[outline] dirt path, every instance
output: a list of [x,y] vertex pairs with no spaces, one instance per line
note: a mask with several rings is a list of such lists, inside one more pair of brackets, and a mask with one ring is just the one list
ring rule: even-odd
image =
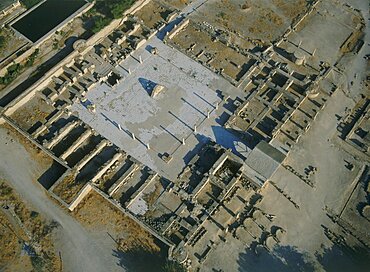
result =
[[11,142],[9,137],[4,129],[0,127],[0,176],[8,181],[11,185],[22,197],[27,202],[32,205],[34,209],[41,213],[47,218],[57,221],[60,225],[57,231],[57,239],[56,246],[61,253],[64,271],[122,271],[122,268],[117,265],[118,261],[112,254],[114,247],[113,241],[106,237],[106,243],[97,242],[76,220],[69,215],[49,198],[42,187],[34,182],[34,175],[40,172],[40,167],[30,156],[24,147],[16,141]]

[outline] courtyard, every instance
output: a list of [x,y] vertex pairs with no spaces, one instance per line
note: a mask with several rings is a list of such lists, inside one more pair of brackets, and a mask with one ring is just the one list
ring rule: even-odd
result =
[[[228,148],[235,145],[236,137],[225,130],[220,126],[223,109],[223,100],[220,94],[219,89],[228,91],[234,87],[225,80],[184,55],[160,42],[157,38],[153,38],[129,57],[115,67],[115,73],[120,74],[121,80],[112,88],[106,83],[97,86],[86,94],[86,101],[74,104],[71,110],[77,112],[79,117],[116,145],[125,150],[140,161],[169,178],[176,177],[196,151],[203,143],[209,139],[215,140]],[[156,86],[164,87],[155,97],[151,95]],[[156,47],[159,54],[151,54],[150,49]],[[237,148],[245,152],[248,148],[242,144]],[[89,111],[89,105],[95,105],[95,112]]]

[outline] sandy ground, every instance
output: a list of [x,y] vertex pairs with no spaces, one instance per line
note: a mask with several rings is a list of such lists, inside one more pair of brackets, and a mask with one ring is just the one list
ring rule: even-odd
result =
[[[306,1],[299,0],[291,1],[286,0],[282,1],[259,0],[253,1],[236,0],[222,1],[208,0],[193,13],[192,19],[200,22],[205,20],[212,25],[218,28],[227,30],[231,32],[235,33],[244,38],[259,39],[263,41],[272,41],[278,38],[287,28],[295,17],[306,10]],[[247,10],[241,7],[246,3],[250,6]]]
[[[256,255],[253,250],[247,248],[243,251],[243,244],[239,241],[231,239],[225,243],[230,253],[223,253],[221,249],[217,249],[211,253],[201,271],[210,271],[214,268],[231,271],[321,271],[326,267],[316,260],[315,255],[320,254],[326,250],[331,250],[333,244],[325,235],[323,226],[332,229],[336,226],[326,214],[326,209],[330,209],[337,213],[343,206],[356,182],[355,179],[363,163],[355,161],[352,156],[338,148],[328,140],[328,135],[333,135],[336,129],[337,121],[334,114],[342,112],[346,106],[352,105],[353,101],[349,99],[341,92],[336,92],[325,109],[320,114],[307,134],[303,136],[288,158],[287,163],[303,173],[303,169],[308,165],[312,165],[318,168],[316,175],[312,177],[316,188],[309,186],[283,167],[280,167],[270,179],[281,189],[298,205],[298,209],[271,185],[267,184],[261,191],[263,198],[258,207],[268,214],[274,215],[273,225],[281,227],[286,231],[277,247],[271,252],[264,251],[260,255]],[[355,170],[349,171],[345,166],[345,159],[355,164]],[[341,257],[342,252],[336,252],[330,261],[332,263],[335,258]],[[221,254],[225,257],[221,263],[218,259]],[[352,263],[345,263],[348,267],[353,268]]]
[[[290,165],[302,174],[305,167],[312,165],[318,168],[317,172],[312,178],[316,188],[310,188],[296,176],[287,171],[285,168],[281,167],[271,179],[284,191],[300,206],[300,210],[296,210],[293,206],[289,206],[272,205],[271,201],[275,202],[280,200],[274,198],[273,188],[268,187],[263,191],[264,199],[261,205],[268,212],[277,215],[277,223],[287,229],[286,244],[297,246],[313,253],[321,248],[321,244],[325,244],[325,239],[321,224],[325,225],[329,224],[329,219],[323,209],[326,206],[338,213],[349,196],[351,185],[362,165],[360,162],[356,162],[352,156],[339,149],[328,141],[336,130],[337,119],[334,114],[343,111],[345,107],[351,105],[351,100],[347,99],[342,92],[337,92],[329,102],[324,112],[321,113],[307,134],[303,136],[302,140],[299,144],[295,146],[287,160],[286,164]],[[351,171],[345,168],[345,164],[344,160],[348,160],[355,165],[355,170]]]
[[[330,99],[325,109],[321,112],[309,131],[301,137],[300,142],[296,145],[288,158],[287,163],[300,172],[309,165],[317,166],[318,170],[313,177],[315,188],[309,187],[283,167],[279,168],[271,180],[298,204],[299,210],[295,207],[271,185],[267,185],[261,192],[264,197],[259,205],[262,210],[275,216],[274,223],[287,231],[281,240],[281,245],[273,252],[284,257],[284,264],[291,265],[290,270],[324,270],[323,262],[312,261],[315,254],[319,254],[325,249],[330,250],[333,245],[325,236],[323,226],[332,228],[334,223],[326,216],[325,207],[338,212],[346,201],[354,184],[354,180],[363,163],[355,160],[352,156],[342,150],[332,142],[338,121],[335,114],[343,115],[345,107],[353,107],[354,101],[339,89]],[[16,142],[10,142],[4,129],[0,129],[0,175],[8,180],[17,191],[40,212],[60,223],[57,245],[60,249],[66,271],[116,271],[120,269],[116,264],[117,260],[111,255],[115,244],[109,237],[92,235],[84,230],[81,225],[47,197],[41,186],[33,182],[35,175],[40,174],[43,169],[32,159],[24,147]],[[259,257],[253,256],[247,249],[241,254],[224,254],[215,250],[213,258],[226,260],[216,264],[225,271],[266,271],[273,267],[275,271],[287,271],[286,267],[272,258],[270,254],[263,253]],[[116,125],[107,123],[96,129],[114,142],[117,137],[108,135],[121,133],[119,146],[123,147],[140,158],[140,154],[147,154],[145,147],[141,143],[128,142],[129,136],[123,131],[119,131]],[[369,34],[365,38],[365,45],[356,58],[345,60],[347,81],[353,80],[355,73],[359,73],[359,78],[365,78],[363,57],[369,50]],[[168,54],[169,50],[162,57],[169,58],[173,65],[191,73],[192,65]],[[216,85],[204,71],[196,74],[194,78],[203,82],[202,88]],[[354,0],[349,1],[366,16],[368,7],[366,1]],[[357,97],[361,89],[360,79],[349,90],[349,96]],[[132,69],[131,80],[138,86],[136,80],[144,72],[149,74],[148,70]],[[83,107],[78,107],[82,118],[92,124],[94,120],[90,117]],[[150,142],[155,134],[151,132],[137,131],[142,138]],[[105,92],[103,88],[98,94],[92,91],[88,99],[96,99]],[[152,153],[151,157],[141,160],[155,166],[153,159],[158,153]],[[350,161],[355,167],[353,171],[346,170],[344,160]],[[163,65],[163,74],[168,73],[163,61],[155,63],[152,59],[151,64]],[[134,92],[140,90],[135,86],[130,95],[130,99],[135,99]],[[139,114],[141,118],[148,118],[149,111]],[[184,13],[193,11],[193,5],[185,9]],[[203,271],[212,271],[212,267],[204,267]],[[134,109],[124,109],[128,115]],[[213,96],[209,96],[213,103],[217,99]],[[340,256],[333,254],[333,261]],[[313,262],[312,266],[306,266],[309,261]],[[128,129],[130,125],[121,124]],[[164,142],[156,144],[163,147]],[[153,78],[162,80],[167,77]],[[206,1],[194,1],[200,4]],[[168,83],[168,76],[163,82]],[[193,137],[194,145],[198,142]],[[131,64],[123,63],[123,67]],[[158,47],[163,45],[158,41]],[[369,23],[368,17],[364,20]],[[188,75],[183,80],[188,80]],[[117,117],[112,120],[117,122]]]
[[[32,267],[37,270],[38,264],[46,271],[57,270],[61,267],[60,259],[54,245],[54,239],[50,232],[52,231],[52,222],[45,221],[43,217],[32,210],[32,206],[28,203],[24,203],[17,193],[12,189],[8,183],[0,178],[0,203],[3,203],[0,208],[0,239],[1,243],[0,258],[0,271],[33,271]],[[28,255],[22,246],[29,245],[35,249],[37,256]]]
[[38,212],[43,214],[48,219],[57,221],[60,225],[56,234],[58,238],[56,242],[56,247],[60,250],[65,271],[123,271],[117,264],[117,260],[113,255],[114,243],[108,236],[100,238],[99,243],[74,219],[65,211],[57,205],[46,195],[46,191],[40,185],[35,182],[35,177],[41,175],[44,169],[34,160],[23,146],[16,141],[11,142],[5,130],[0,127],[0,176],[8,181],[24,200],[30,203]]
[[[353,98],[358,98],[360,93],[368,91],[361,80],[366,78],[366,62],[363,57],[369,52],[369,35],[366,35],[364,46],[357,56],[352,55],[342,59],[341,67],[345,68],[345,76],[337,83],[343,87],[344,91],[338,90],[329,100],[327,105],[317,118],[310,129],[293,148],[285,163],[291,165],[298,172],[304,175],[304,168],[310,165],[317,167],[317,172],[311,179],[315,185],[315,189],[308,186],[296,176],[281,166],[271,179],[271,180],[289,196],[300,208],[295,208],[290,201],[269,184],[261,191],[263,198],[259,206],[264,211],[275,216],[273,224],[286,230],[279,245],[271,253],[264,250],[257,256],[253,250],[247,249],[241,254],[229,254],[217,250],[209,256],[211,260],[206,262],[226,271],[349,271],[365,271],[327,238],[324,231],[325,227],[336,231],[339,227],[331,221],[327,215],[325,209],[329,209],[335,214],[340,212],[357,182],[356,178],[365,162],[358,160],[340,148],[333,140],[338,122],[335,115],[344,116],[345,107],[352,108],[355,104]],[[370,223],[364,219],[356,221],[362,225],[356,228],[357,234],[369,244],[369,238],[364,230],[370,228]],[[352,6],[361,9],[369,30],[369,24],[366,1],[351,1]],[[237,242],[225,244],[229,251],[237,252],[240,248]],[[347,235],[347,241],[359,245],[358,241],[352,235]],[[345,166],[345,160],[351,162],[354,166],[354,170],[350,171]],[[212,271],[212,266],[204,266],[201,271]],[[356,81],[352,87],[348,87],[351,80]],[[216,260],[222,255],[224,257],[222,262]],[[348,220],[348,216],[344,214],[344,220]],[[352,201],[359,201],[352,197]],[[349,207],[357,205],[352,203]],[[355,195],[360,195],[356,190]],[[355,80],[354,74],[358,74]]]

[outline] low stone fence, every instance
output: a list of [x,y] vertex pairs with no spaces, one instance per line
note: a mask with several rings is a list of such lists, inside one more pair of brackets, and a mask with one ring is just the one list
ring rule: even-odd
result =
[[93,186],[89,183],[87,183],[80,192],[74,200],[69,206],[68,209],[71,211],[73,211],[84,198],[90,193],[93,188]]

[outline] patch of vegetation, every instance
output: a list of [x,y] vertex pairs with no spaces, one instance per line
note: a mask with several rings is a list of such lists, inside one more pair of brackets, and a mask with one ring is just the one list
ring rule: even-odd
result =
[[87,13],[94,18],[94,25],[92,29],[93,32],[96,33],[98,32],[110,23],[113,19],[117,19],[123,16],[123,13],[132,6],[135,2],[135,0],[97,0],[95,6]]
[[[52,234],[53,230],[59,226],[57,222],[44,219],[37,211],[32,210],[22,201],[20,197],[4,180],[0,179],[0,201],[6,203],[8,212],[4,213],[0,208],[0,267],[9,264],[21,264],[25,258],[33,265],[33,271],[55,271],[60,266],[59,259],[55,252],[53,244]],[[19,219],[20,224],[16,223],[19,220],[11,221],[7,220],[6,213],[11,213]],[[23,254],[21,259],[21,246],[28,254]],[[8,271],[16,271],[11,269]]]
[[7,73],[2,77],[0,77],[0,84],[2,84],[6,85],[10,83],[18,76],[22,69],[22,66],[19,64],[17,63],[12,65],[7,68]]
[[31,67],[34,63],[35,60],[39,53],[39,49],[37,48],[28,58],[26,61],[25,66],[26,67]]
[[70,174],[66,175],[62,181],[57,184],[53,191],[59,197],[68,204],[70,204],[81,190],[86,183],[88,181],[84,181],[76,180],[76,174],[73,170]]
[[135,0],[118,0],[117,3],[114,3],[110,5],[111,11],[112,14],[115,19],[122,17],[122,14],[134,4]]
[[5,37],[1,35],[1,32],[0,35],[0,50],[4,48],[6,46],[7,42],[6,38]]
[[43,0],[20,0],[21,3],[28,9],[29,9],[41,2]]
[[31,257],[31,261],[32,265],[36,272],[37,271],[43,271],[43,267],[45,266],[45,262],[40,256],[36,255]]
[[226,17],[226,13],[221,11],[222,12],[217,13],[216,15],[217,17],[221,17],[223,19],[227,18]]
[[100,16],[96,16],[94,20],[94,25],[92,29],[93,32],[96,33],[98,32],[106,26],[112,21],[112,19]]
[[124,11],[125,11],[130,8],[135,1],[136,0],[97,0],[95,6],[96,11],[106,16],[107,17],[117,19],[121,17],[122,17]]
[[187,271],[185,267],[179,263],[175,261],[173,261],[167,260],[163,266],[163,271],[166,272],[185,272]]
[[38,217],[39,215],[39,213],[35,211],[31,211],[30,216],[33,220],[34,219]]
[[11,197],[11,196],[13,192],[12,188],[6,185],[5,183],[1,182],[0,183],[0,199]]
[[39,54],[39,49],[36,49],[27,59],[23,65],[19,63],[17,63],[10,65],[7,69],[7,73],[2,77],[0,77],[0,84],[6,85],[10,84],[13,80],[15,80],[20,73],[26,68],[31,67]]

